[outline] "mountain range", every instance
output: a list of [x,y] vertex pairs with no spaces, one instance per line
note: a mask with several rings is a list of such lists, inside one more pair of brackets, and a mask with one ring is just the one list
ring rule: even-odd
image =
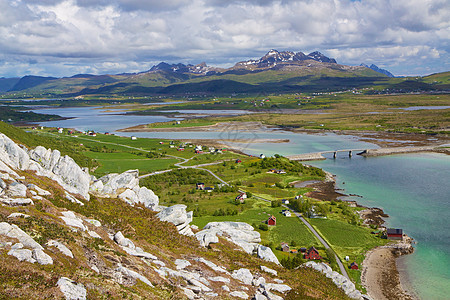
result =
[[[199,94],[262,93],[311,92],[350,89],[354,88],[380,86],[384,88],[397,89],[395,85],[401,83],[392,79],[393,75],[387,70],[381,69],[374,65],[368,66],[364,64],[353,66],[338,64],[335,59],[328,57],[317,51],[307,54],[302,52],[280,51],[272,49],[259,59],[253,59],[239,62],[229,68],[221,68],[209,66],[204,62],[196,65],[179,63],[173,64],[162,62],[143,72],[108,75],[77,74],[71,77],[55,78],[56,77],[25,76],[21,78],[0,78],[0,93],[11,93],[32,95],[68,97],[93,94],[112,95],[174,95]],[[401,90],[416,90],[416,86],[412,81],[401,85]],[[434,90],[437,86],[429,86],[425,83],[420,85],[419,90]]]

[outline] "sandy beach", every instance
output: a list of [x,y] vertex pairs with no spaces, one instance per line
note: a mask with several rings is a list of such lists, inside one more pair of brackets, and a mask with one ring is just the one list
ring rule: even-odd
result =
[[362,284],[366,289],[369,296],[377,300],[391,300],[395,299],[410,300],[415,300],[416,298],[406,292],[404,288],[402,287],[399,274],[396,263],[396,259],[403,251],[405,255],[410,251],[407,244],[401,244],[401,247],[408,247],[404,250],[399,250],[399,248],[391,248],[388,246],[378,247],[369,251],[366,255],[363,265],[361,279]]

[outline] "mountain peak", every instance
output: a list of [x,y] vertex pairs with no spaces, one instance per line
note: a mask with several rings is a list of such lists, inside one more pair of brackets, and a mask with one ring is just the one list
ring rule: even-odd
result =
[[385,69],[380,68],[374,64],[372,64],[369,66],[363,63],[359,66],[362,66],[373,70],[377,72],[385,75],[389,77],[395,77],[392,73]]

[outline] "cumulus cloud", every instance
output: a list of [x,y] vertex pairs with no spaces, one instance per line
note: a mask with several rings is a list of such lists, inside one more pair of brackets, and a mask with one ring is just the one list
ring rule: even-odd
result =
[[[5,63],[0,68],[0,76],[21,75],[36,72],[40,75],[70,75],[81,70],[97,73],[128,72],[162,60],[196,63],[203,61],[217,65],[229,65],[243,59],[261,56],[271,48],[307,52],[317,50],[335,58],[341,63],[357,65],[361,62],[395,66],[398,73],[429,72],[430,65],[436,72],[448,69],[450,24],[450,11],[447,0],[313,0],[168,0],[164,1],[152,0],[0,0],[0,52]],[[20,62],[20,68],[7,68],[15,62]],[[38,64],[26,63],[34,59]]]

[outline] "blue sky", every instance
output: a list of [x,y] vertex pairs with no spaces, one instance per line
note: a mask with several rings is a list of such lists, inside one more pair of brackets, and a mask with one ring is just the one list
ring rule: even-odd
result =
[[55,76],[69,76],[80,73],[107,74],[144,71],[161,61],[198,64],[203,61],[212,66],[228,67],[239,61],[260,57],[271,49],[310,52],[318,50],[342,64],[353,65],[373,63],[398,75],[425,75],[449,70],[450,7],[447,0],[306,0],[302,1],[280,0],[164,0],[0,0],[0,77],[8,77],[30,75]]

